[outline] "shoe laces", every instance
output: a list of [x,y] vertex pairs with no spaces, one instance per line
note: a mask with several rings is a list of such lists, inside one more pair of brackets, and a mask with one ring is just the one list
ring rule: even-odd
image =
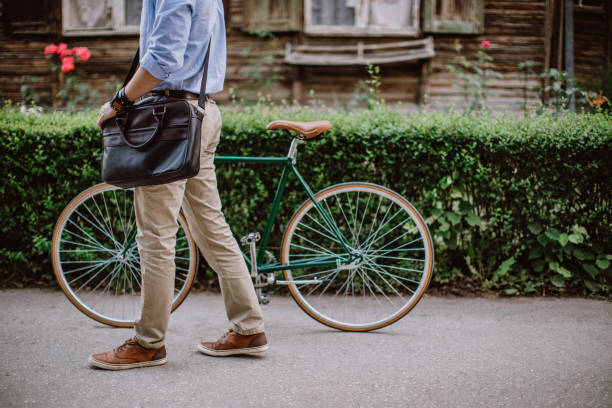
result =
[[130,338],[131,339],[127,339],[122,345],[117,348],[117,350],[123,351],[124,350],[130,346],[136,345],[140,345],[137,342]]

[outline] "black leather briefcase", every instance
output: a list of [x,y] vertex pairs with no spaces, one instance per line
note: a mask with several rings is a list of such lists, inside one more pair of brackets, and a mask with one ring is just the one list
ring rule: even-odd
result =
[[[129,109],[117,112],[117,116],[102,122],[103,138],[102,178],[107,183],[126,188],[167,183],[196,176],[199,170],[199,164],[201,137],[201,129],[206,97],[205,93],[210,47],[209,43],[205,59],[203,75],[198,105],[201,109],[186,100],[167,96],[153,96],[136,103]],[[137,51],[124,84],[127,84],[136,71],[139,61],[139,51]]]
[[155,96],[144,99],[131,109],[118,112],[116,117],[103,122],[103,147],[102,178],[105,182],[124,188],[167,183],[197,175],[199,168],[202,114],[195,105],[185,100],[162,96]]

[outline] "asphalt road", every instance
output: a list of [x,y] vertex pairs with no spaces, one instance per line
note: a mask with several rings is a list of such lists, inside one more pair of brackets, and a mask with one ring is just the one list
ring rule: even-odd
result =
[[0,407],[315,407],[607,407],[612,407],[612,302],[578,299],[507,299],[427,297],[408,315],[394,325],[372,333],[345,333],[326,328],[304,314],[290,298],[273,297],[270,305],[264,307],[270,349],[264,356],[219,358],[204,356],[196,351],[196,344],[203,339],[215,339],[227,329],[222,301],[218,295],[192,294],[172,316],[168,337],[168,365],[117,372],[93,369],[87,366],[87,355],[115,347],[131,335],[131,330],[104,327],[78,312],[60,292],[47,290],[0,290]]

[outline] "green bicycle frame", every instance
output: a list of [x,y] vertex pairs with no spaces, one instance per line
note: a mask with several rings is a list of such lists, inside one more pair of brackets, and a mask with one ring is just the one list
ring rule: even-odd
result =
[[[348,241],[339,230],[330,216],[325,210],[317,201],[311,189],[299,172],[295,166],[291,157],[251,157],[229,156],[215,156],[215,163],[241,163],[274,164],[283,166],[283,168],[276,191],[257,253],[256,259],[259,273],[267,273],[285,270],[336,265],[339,263],[352,262],[354,258],[353,252]],[[322,260],[315,262],[297,262],[281,265],[282,264],[261,265],[269,240],[270,236],[279,208],[282,196],[290,173],[293,173],[306,192],[308,196],[313,202],[315,207],[329,228],[333,232],[349,255],[349,259],[341,257],[333,257],[331,255],[329,260]],[[251,267],[251,260],[244,254],[245,260],[249,268]]]
[[[295,166],[291,157],[267,157],[215,156],[214,163],[240,163],[273,164],[284,166],[283,168],[266,224],[256,256],[257,268],[259,272],[266,273],[312,267],[334,266],[339,264],[349,263],[357,258],[348,241],[339,230],[331,217],[317,201],[312,191]],[[328,261],[324,259],[314,262],[296,262],[282,265],[278,264],[261,265],[269,240],[270,236],[279,208],[282,196],[290,173],[293,173],[306,192],[308,196],[313,202],[315,207],[327,225],[345,249],[348,257],[336,256],[330,256]],[[136,231],[134,231],[129,238],[124,249],[124,255],[131,246],[135,244]],[[249,270],[251,267],[251,260],[243,253],[244,258]]]

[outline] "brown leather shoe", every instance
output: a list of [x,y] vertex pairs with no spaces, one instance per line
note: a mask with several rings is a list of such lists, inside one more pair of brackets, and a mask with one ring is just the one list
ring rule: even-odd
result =
[[203,353],[212,356],[226,356],[242,354],[249,355],[260,353],[265,351],[268,349],[267,340],[264,332],[251,335],[240,335],[231,329],[215,342],[203,342],[198,345],[198,350]]
[[96,367],[109,370],[122,370],[140,367],[162,365],[167,363],[165,346],[155,349],[150,349],[143,347],[133,340],[128,338],[124,344],[114,349],[104,353],[96,354],[91,355],[88,360],[90,364]]

